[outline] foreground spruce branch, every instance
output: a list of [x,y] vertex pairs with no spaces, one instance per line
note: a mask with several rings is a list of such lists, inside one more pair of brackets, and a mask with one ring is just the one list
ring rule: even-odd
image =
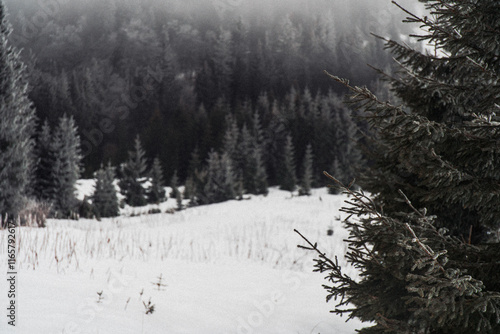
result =
[[425,211],[415,209],[408,198],[401,192],[401,199],[411,209],[411,213],[389,216],[381,213],[374,202],[361,191],[354,191],[325,172],[330,179],[349,196],[346,207],[340,209],[349,215],[344,223],[349,232],[347,259],[348,263],[359,270],[359,279],[351,278],[343,273],[336,256],[332,259],[298,231],[296,231],[307,243],[298,247],[317,252],[315,271],[327,274],[325,288],[328,292],[327,301],[334,299],[337,303],[334,313],[348,315],[350,319],[355,317],[365,321],[374,321],[376,325],[362,329],[360,333],[474,333],[498,333],[500,317],[500,295],[497,281],[480,281],[477,277],[485,278],[485,273],[499,273],[500,261],[488,261],[500,250],[496,244],[476,246],[468,244],[457,238],[448,235],[445,229],[438,230],[434,225],[435,217],[426,215]]
[[390,84],[398,103],[382,101],[366,88],[349,84],[347,80],[331,75],[334,80],[343,85],[350,91],[348,102],[367,123],[362,144],[371,163],[369,168],[359,172],[358,185],[371,194],[370,198],[345,186],[334,177],[326,175],[350,197],[343,211],[349,214],[344,224],[349,231],[347,261],[361,273],[356,279],[344,275],[336,260],[332,260],[307,239],[305,248],[318,253],[316,271],[328,273],[328,299],[340,300],[334,312],[373,322],[373,326],[362,329],[361,333],[500,333],[500,167],[500,117],[500,2],[491,0],[476,1],[422,0],[430,14],[421,18],[406,10],[407,22],[418,24],[424,33],[412,37],[434,47],[433,54],[385,38],[386,47],[394,55],[396,71],[387,74],[379,70]]

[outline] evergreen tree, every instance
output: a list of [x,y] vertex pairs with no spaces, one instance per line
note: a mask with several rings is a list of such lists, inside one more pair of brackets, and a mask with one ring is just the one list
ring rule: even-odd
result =
[[283,148],[286,142],[287,133],[285,125],[286,121],[284,120],[283,113],[284,113],[283,109],[276,100],[272,103],[271,114],[271,118],[265,135],[267,144],[264,151],[265,154],[264,159],[266,162],[269,180],[270,184],[280,184],[281,180],[281,170],[283,152]]
[[[345,180],[345,177],[340,167],[338,158],[336,157],[335,157],[330,168],[328,169],[331,174],[332,175],[338,180]],[[336,195],[341,193],[342,189],[334,185],[329,187],[328,188],[328,193],[331,194]]]
[[254,171],[251,176],[252,182],[252,189],[251,193],[258,195],[259,194],[268,195],[268,189],[267,174],[262,156],[260,147],[253,147],[250,163],[251,169]]
[[296,187],[296,172],[294,146],[292,140],[292,138],[289,134],[286,138],[286,142],[284,148],[283,155],[283,160],[282,167],[280,171],[280,180],[281,178],[280,187],[281,190],[294,191]]
[[81,162],[82,158],[80,144],[80,138],[73,118],[65,115],[60,118],[58,126],[55,130],[51,145],[51,149],[53,156],[53,162],[51,176],[54,183],[54,190],[52,199],[56,215],[68,217],[74,214],[77,201],[75,194],[76,188],[76,181],[80,178],[81,170]]
[[230,156],[233,161],[236,161],[238,157],[238,145],[239,131],[238,126],[236,121],[230,113],[226,117],[226,130],[224,135],[223,146],[223,150]]
[[[164,195],[166,194],[164,187],[163,171],[161,165],[160,160],[156,157],[153,161],[153,163],[149,174],[151,183],[150,187],[147,190],[147,195],[148,203],[159,203],[164,201],[168,198]],[[175,174],[176,177],[176,171]]]
[[52,135],[50,127],[47,120],[45,120],[40,131],[39,131],[35,150],[36,158],[38,162],[35,169],[34,196],[41,201],[49,201],[53,199],[55,195],[54,182],[52,174],[53,159],[54,155],[51,149],[52,147]]
[[235,168],[239,176],[241,176],[243,181],[243,187],[246,192],[251,193],[255,193],[255,187],[254,180],[255,176],[256,168],[255,162],[252,163],[252,156],[254,148],[254,142],[252,136],[245,123],[240,132],[239,141],[237,147],[237,153],[234,162]]
[[[352,217],[345,222],[349,232],[347,261],[361,271],[357,279],[344,274],[337,261],[330,260],[320,250],[316,270],[328,273],[328,299],[339,300],[336,311],[372,323],[371,327],[363,328],[360,333],[500,333],[500,272],[498,231],[500,227],[500,170],[497,166],[500,149],[498,143],[500,119],[496,115],[499,103],[500,43],[497,43],[500,29],[500,3],[494,0],[474,1],[422,0],[432,15],[421,18],[407,12],[409,22],[417,22],[426,29],[420,40],[435,42],[437,56],[419,52],[391,40],[386,41],[402,70],[390,80],[403,105],[397,106],[381,101],[366,88],[352,87],[346,80],[332,77],[352,90],[351,101],[366,113],[368,122],[376,131],[372,148],[374,164],[363,177],[361,185],[374,195],[373,199],[344,187],[345,191],[351,195],[350,206],[342,209]],[[315,244],[309,243],[307,248],[318,251]]]
[[35,114],[32,104],[28,98],[28,88],[25,76],[26,67],[21,61],[19,52],[9,44],[8,38],[12,30],[6,19],[6,11],[2,1],[0,1],[0,217],[7,214],[11,217],[16,216],[21,208],[28,192],[29,183],[32,179],[33,167],[34,128]]
[[92,197],[92,201],[96,216],[99,217],[115,217],[119,215],[119,205],[115,185],[114,187],[115,173],[115,168],[109,163],[104,169],[103,165],[95,174],[95,189]]
[[299,195],[311,195],[311,188],[313,176],[313,160],[312,147],[309,143],[306,148],[305,155],[303,159],[303,173],[300,184]]
[[200,198],[203,204],[216,203],[234,199],[236,195],[236,178],[233,169],[231,160],[226,152],[220,155],[217,152],[211,151],[207,160],[207,168],[206,181]]
[[132,206],[142,206],[146,204],[146,193],[144,184],[146,180],[145,175],[147,164],[144,151],[141,144],[139,136],[135,138],[134,151],[129,151],[129,158],[121,167],[121,177],[119,183],[121,192],[125,197],[125,202]]
[[243,185],[243,180],[241,176],[242,175],[238,176],[238,177],[235,189],[236,197],[237,200],[242,200],[245,191]]
[[176,194],[176,198],[177,210],[180,211],[183,209],[182,198],[182,193],[179,191],[177,191]]
[[194,180],[194,178],[191,174],[190,176],[188,176],[186,180],[184,189],[183,198],[186,199],[192,200],[196,192]]
[[195,148],[191,154],[191,158],[189,162],[188,171],[188,177],[190,176],[194,176],[197,170],[201,170],[201,158],[200,156],[198,147],[195,147]]
[[177,198],[177,194],[179,193],[178,186],[179,181],[178,180],[177,171],[175,170],[170,183],[170,187],[172,188],[170,195],[171,198]]
[[252,135],[257,146],[258,146],[262,149],[265,145],[264,131],[262,130],[262,126],[259,114],[256,110],[253,115],[252,122]]

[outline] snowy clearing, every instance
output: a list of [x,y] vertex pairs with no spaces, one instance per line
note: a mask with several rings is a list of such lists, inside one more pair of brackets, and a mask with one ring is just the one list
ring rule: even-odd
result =
[[[4,319],[0,324],[0,333],[246,333],[329,333],[342,334],[352,333],[362,325],[354,320],[344,323],[345,319],[329,313],[335,303],[325,303],[326,293],[321,286],[324,274],[312,273],[312,254],[296,247],[302,240],[292,229],[297,229],[331,255],[338,255],[340,264],[344,262],[346,232],[335,218],[339,216],[338,208],[343,204],[344,197],[328,195],[325,189],[315,189],[310,197],[291,197],[290,193],[271,188],[268,197],[252,196],[251,200],[235,201],[192,208],[172,214],[165,213],[108,219],[98,221],[82,219],[78,221],[49,220],[46,229],[18,228],[16,232],[18,247],[17,317],[15,331]],[[7,231],[0,231],[0,265],[7,268]],[[160,209],[176,206],[175,200],[169,199]],[[1,291],[8,291],[7,282],[4,278],[0,286]],[[328,227],[334,227],[334,236],[326,236]],[[347,274],[354,274],[353,269],[343,265]],[[2,297],[2,309],[6,309],[6,298]]]

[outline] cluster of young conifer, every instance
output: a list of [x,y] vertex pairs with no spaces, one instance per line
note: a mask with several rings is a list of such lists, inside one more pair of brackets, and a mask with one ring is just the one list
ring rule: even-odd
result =
[[[264,160],[264,156],[268,142],[261,127],[259,113],[254,113],[251,122],[238,126],[237,122],[231,114],[226,116],[226,130],[223,141],[223,151],[219,152],[212,150],[209,154],[205,165],[201,164],[197,151],[193,153],[189,174],[186,184],[184,197],[191,200],[191,205],[214,203],[236,198],[241,199],[243,194],[268,195],[268,174]],[[287,135],[285,144],[279,154],[280,166],[279,181],[281,190],[296,191],[298,182],[296,174],[295,153],[291,135]],[[308,144],[305,156],[303,160],[304,168],[303,176],[300,181],[299,194],[304,195],[310,195],[313,180],[312,169],[313,158],[311,145]]]
[[150,169],[148,166],[144,151],[141,144],[139,136],[137,136],[134,143],[134,150],[129,151],[129,156],[127,161],[120,166],[118,178],[118,182],[115,182],[117,175],[116,168],[109,163],[106,167],[102,166],[94,175],[95,183],[95,187],[94,192],[90,199],[92,203],[84,201],[85,206],[82,215],[89,217],[97,217],[97,218],[118,216],[119,212],[120,202],[117,195],[118,190],[123,196],[123,204],[127,204],[131,206],[141,206],[151,203],[157,204],[167,200],[163,175],[162,167],[158,159],[154,159]]
[[120,179],[118,185],[126,203],[132,206],[142,206],[148,203],[159,203],[167,200],[165,189],[165,185],[162,168],[159,160],[155,158],[149,170],[147,160],[145,157],[145,152],[142,147],[139,136],[137,136],[134,143],[134,150],[129,152],[129,157],[127,161],[120,166]]
[[[351,86],[347,80],[332,77],[350,89],[353,106],[364,111],[365,119],[376,132],[369,143],[373,165],[361,177],[360,184],[372,194],[373,198],[341,186],[352,197],[344,211],[351,215],[345,223],[350,232],[347,260],[360,271],[360,279],[354,279],[344,274],[337,262],[320,252],[316,270],[329,273],[328,299],[341,298],[335,313],[346,313],[363,321],[372,321],[374,325],[362,329],[360,333],[500,333],[500,262],[498,257],[500,218],[500,181],[499,156],[500,120],[498,116],[500,100],[500,3],[496,1],[460,1],[422,0],[432,15],[421,18],[408,12],[408,22],[419,23],[425,31],[418,39],[435,45],[435,54],[423,53],[391,40],[385,42],[394,55],[399,69],[389,80],[403,105],[399,106],[381,101],[366,88]],[[307,248],[317,250],[316,244],[309,243]]]
[[37,164],[35,170],[35,175],[33,184],[35,198],[40,201],[48,202],[52,204],[52,209],[54,217],[76,217],[78,201],[75,196],[76,182],[79,178],[81,173],[81,157],[80,140],[75,123],[72,117],[64,116],[60,118],[58,126],[52,131],[49,124],[46,120],[39,131],[35,149],[35,157]]

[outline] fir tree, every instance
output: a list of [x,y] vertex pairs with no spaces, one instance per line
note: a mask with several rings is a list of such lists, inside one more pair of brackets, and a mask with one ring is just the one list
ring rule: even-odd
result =
[[421,18],[407,12],[409,22],[416,22],[426,28],[421,40],[435,43],[437,56],[419,52],[391,40],[385,42],[395,55],[401,71],[390,79],[394,89],[404,105],[398,106],[381,101],[366,88],[351,86],[346,80],[331,76],[352,91],[351,102],[364,111],[370,126],[375,129],[372,148],[374,163],[362,178],[361,185],[374,195],[373,199],[359,192],[350,190],[332,177],[333,181],[351,195],[350,206],[342,209],[352,217],[345,222],[349,232],[347,261],[360,270],[359,280],[344,274],[337,261],[329,259],[311,242],[306,248],[320,252],[316,270],[328,273],[328,299],[340,300],[335,311],[373,323],[359,333],[500,333],[500,274],[498,230],[500,226],[500,171],[495,164],[500,155],[498,118],[496,114],[499,102],[500,43],[497,43],[500,30],[500,3],[496,1],[454,1],[422,0],[432,15]]
[[51,177],[54,183],[54,190],[52,197],[56,216],[63,216],[68,217],[74,214],[77,201],[75,194],[76,188],[76,182],[79,178],[81,173],[81,160],[82,158],[80,144],[80,140],[75,123],[72,117],[64,116],[60,118],[58,126],[55,130],[51,146],[51,151],[53,155],[53,163],[51,173]]
[[232,160],[235,162],[235,168],[238,174],[242,177],[244,191],[250,193],[254,193],[256,192],[254,180],[255,178],[256,167],[255,163],[252,158],[252,156],[254,149],[254,143],[253,138],[245,123],[245,125],[241,129],[239,137],[239,141],[237,147],[237,151],[236,160]]
[[[345,177],[340,167],[339,161],[337,157],[335,157],[330,168],[328,169],[332,176],[333,175],[337,180],[341,180],[342,183],[344,179],[345,181]],[[336,195],[341,193],[342,189],[334,185],[329,187],[328,188],[328,193],[331,194]]]
[[35,151],[36,157],[38,162],[35,169],[34,196],[41,201],[49,201],[53,199],[55,195],[54,182],[52,174],[53,159],[54,155],[52,151],[52,135],[50,127],[47,120],[45,120],[38,134]]
[[179,190],[178,192],[177,190],[176,197],[177,210],[180,211],[183,209],[182,198],[183,200],[182,195],[182,194]]
[[258,195],[260,194],[267,195],[268,193],[268,189],[267,174],[262,156],[260,147],[253,147],[250,163],[254,171],[251,176],[252,182],[252,189],[251,193]]
[[257,146],[258,146],[262,149],[265,145],[264,130],[263,132],[259,114],[256,110],[253,115],[252,122],[252,135]]
[[119,205],[115,185],[114,187],[115,173],[115,168],[109,163],[104,169],[103,165],[95,174],[95,189],[92,198],[93,206],[97,217],[115,217],[119,215]]
[[185,184],[183,196],[184,199],[189,199],[190,201],[193,200],[194,197],[196,193],[194,178],[191,174],[190,176],[187,177]]
[[161,165],[160,160],[156,157],[153,162],[150,173],[150,178],[151,184],[147,191],[147,195],[148,203],[159,203],[164,201],[167,199],[165,195],[166,194],[164,186],[163,171]]
[[11,32],[11,27],[6,18],[6,11],[2,1],[0,1],[0,216],[7,214],[11,217],[16,216],[22,207],[29,189],[29,184],[32,179],[33,167],[34,128],[35,114],[32,104],[28,98],[28,87],[25,75],[26,67],[21,61],[19,52],[9,44],[8,38]]
[[142,147],[139,136],[135,138],[134,151],[129,151],[129,158],[121,167],[121,177],[119,183],[121,192],[125,197],[125,202],[132,206],[142,206],[146,204],[146,193],[144,184],[145,182],[145,175],[147,164],[145,157],[145,153]]
[[177,198],[177,193],[179,192],[178,187],[179,183],[177,174],[177,170],[175,170],[171,180],[170,182],[170,186],[172,189],[172,191],[170,193],[170,197],[173,198]]
[[197,171],[201,170],[202,165],[201,160],[201,159],[198,147],[195,147],[195,148],[191,154],[191,157],[189,161],[188,172],[188,176],[194,177]]
[[306,148],[305,155],[303,159],[303,173],[300,184],[299,195],[311,195],[311,188],[313,176],[313,160],[312,147],[309,143]]
[[203,204],[216,203],[234,199],[236,195],[236,178],[233,169],[231,160],[226,152],[220,155],[217,152],[211,151],[207,160],[207,168],[205,182],[203,189],[203,193],[199,196]]
[[224,135],[223,146],[223,150],[230,156],[233,161],[236,161],[238,156],[238,145],[239,131],[238,126],[236,121],[230,113],[226,117],[226,130]]
[[280,187],[281,190],[294,191],[296,187],[296,172],[294,147],[293,145],[292,138],[289,134],[286,138],[286,142],[284,147],[283,156],[283,160],[282,167],[280,171],[280,180],[281,178]]

